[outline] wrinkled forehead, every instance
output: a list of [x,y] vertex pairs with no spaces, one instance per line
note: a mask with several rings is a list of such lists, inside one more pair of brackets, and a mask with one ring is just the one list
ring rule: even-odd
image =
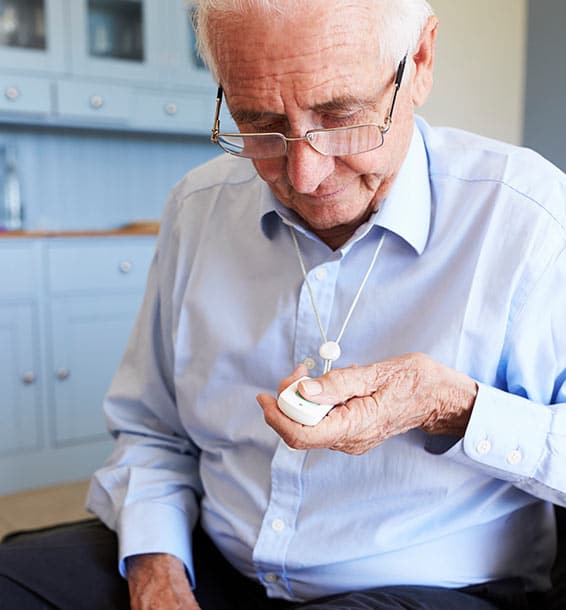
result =
[[217,60],[219,77],[229,97],[231,91],[249,88],[267,88],[271,90],[291,78],[298,90],[319,86],[326,81],[334,88],[341,80],[345,86],[371,71],[375,72],[380,66],[378,35],[372,1],[315,0],[308,3],[300,2],[293,8],[282,13],[256,10],[244,14],[216,15],[210,22],[213,44],[213,52]]

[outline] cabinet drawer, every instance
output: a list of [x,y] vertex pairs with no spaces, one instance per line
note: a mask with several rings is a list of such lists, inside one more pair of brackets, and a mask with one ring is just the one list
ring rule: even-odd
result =
[[145,93],[136,96],[133,103],[132,116],[132,122],[135,127],[146,130],[155,129],[161,131],[168,131],[209,134],[212,127],[215,100],[213,92],[209,97],[201,94],[187,95],[181,95],[174,93],[170,95],[164,95]]
[[116,121],[127,122],[130,116],[131,92],[130,88],[105,84],[93,83],[83,83],[62,81],[57,83],[57,90],[58,112],[63,117],[77,117],[97,120],[102,119]]
[[154,238],[142,238],[138,241],[130,240],[126,243],[112,243],[113,237],[93,243],[52,243],[48,245],[49,286],[51,293],[90,292],[102,290],[143,289],[153,254],[154,246]]
[[0,112],[22,112],[40,114],[48,114],[51,110],[50,82],[46,79],[29,77],[0,75]]
[[35,248],[21,244],[5,247],[0,247],[0,277],[2,277],[2,282],[0,290],[0,297],[30,296],[34,294],[38,285],[38,276],[36,272],[36,263]]

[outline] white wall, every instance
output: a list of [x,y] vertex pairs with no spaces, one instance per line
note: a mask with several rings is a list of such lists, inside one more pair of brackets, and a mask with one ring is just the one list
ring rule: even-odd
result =
[[429,0],[440,22],[437,43],[435,86],[429,100],[418,112],[434,125],[446,125],[458,127],[517,144],[522,142],[524,111],[528,8],[526,0]]

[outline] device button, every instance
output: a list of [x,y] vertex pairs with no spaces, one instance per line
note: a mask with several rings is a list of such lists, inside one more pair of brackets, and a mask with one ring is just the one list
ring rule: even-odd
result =
[[264,581],[269,584],[273,584],[277,582],[278,582],[279,578],[277,574],[275,573],[266,573],[264,576]]
[[285,524],[283,520],[279,519],[274,519],[271,524],[272,529],[276,532],[282,532],[285,528]]

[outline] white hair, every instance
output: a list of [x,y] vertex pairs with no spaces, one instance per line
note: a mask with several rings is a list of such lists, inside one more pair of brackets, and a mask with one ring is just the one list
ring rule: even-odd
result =
[[[375,30],[379,45],[380,61],[398,63],[405,54],[410,53],[416,49],[422,31],[429,17],[434,14],[428,0],[371,0],[375,11]],[[218,67],[214,55],[210,25],[211,17],[216,16],[244,15],[250,12],[262,12],[266,14],[286,14],[302,4],[308,4],[309,0],[197,0],[190,3],[194,10],[193,20],[196,32],[198,51],[203,60],[209,67],[214,77],[218,80]]]

